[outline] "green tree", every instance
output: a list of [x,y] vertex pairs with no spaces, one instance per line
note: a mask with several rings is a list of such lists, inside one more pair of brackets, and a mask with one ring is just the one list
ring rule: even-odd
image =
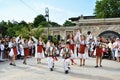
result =
[[40,25],[44,27],[48,27],[49,25],[49,23],[45,21],[42,21],[39,25],[40,27]]
[[42,27],[42,26],[37,27],[39,28],[32,28],[32,25],[30,23],[27,28],[26,26],[25,28],[25,25],[22,29],[21,27],[21,30],[18,30],[15,32],[16,36],[20,35],[20,33],[23,37],[24,38],[29,38],[30,35],[32,35],[36,37],[37,39],[40,35],[41,37],[41,35],[44,30]]
[[1,21],[3,22],[0,22],[0,34],[3,36],[5,36],[7,31],[6,32],[7,27],[7,23],[5,21]]
[[50,22],[51,26],[54,27],[60,27],[60,25],[58,23],[54,22]]
[[33,24],[35,28],[39,26],[40,23],[45,22],[46,22],[46,18],[42,15],[41,14],[36,17],[35,18]]
[[75,26],[76,24],[71,22],[71,21],[66,20],[63,25],[64,26]]
[[28,25],[24,20],[20,22],[19,25],[28,26]]
[[120,0],[97,0],[96,3],[95,9],[94,13],[97,18],[111,18],[120,17]]

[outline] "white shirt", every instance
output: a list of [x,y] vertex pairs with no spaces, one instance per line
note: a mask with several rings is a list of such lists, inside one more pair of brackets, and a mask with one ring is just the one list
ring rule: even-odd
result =
[[0,45],[0,46],[2,52],[5,48],[3,44]]

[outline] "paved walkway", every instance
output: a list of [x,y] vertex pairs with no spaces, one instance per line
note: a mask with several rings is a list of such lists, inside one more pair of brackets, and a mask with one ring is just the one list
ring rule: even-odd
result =
[[[107,60],[103,60],[103,66],[102,68],[98,67],[100,68],[94,68],[95,64],[95,59],[91,58],[87,59],[86,61],[86,65],[85,67],[81,67],[78,65],[73,65],[72,64],[71,69],[69,74],[65,74],[64,71],[62,61],[60,58],[59,61],[55,62],[55,68],[53,72],[52,72],[48,69],[46,59],[44,59],[42,60],[42,64],[36,64],[36,59],[34,58],[29,58],[27,62],[28,62],[28,65],[24,65],[22,64],[22,60],[17,60],[16,62],[17,66],[13,66],[7,65],[10,63],[6,62],[0,62],[0,80],[120,80],[120,63],[118,63],[114,61]],[[77,64],[79,64],[79,62],[80,61],[76,60]]]

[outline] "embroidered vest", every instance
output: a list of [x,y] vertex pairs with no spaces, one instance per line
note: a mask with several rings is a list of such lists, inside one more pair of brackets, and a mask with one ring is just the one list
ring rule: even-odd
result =
[[70,53],[70,49],[69,48],[67,52],[65,47],[63,50],[65,53],[62,57],[65,59],[70,58],[71,57]]
[[56,52],[55,54],[55,46],[54,48],[53,46],[51,51],[49,46],[48,50],[47,55],[48,53],[48,57],[49,57],[55,56]]

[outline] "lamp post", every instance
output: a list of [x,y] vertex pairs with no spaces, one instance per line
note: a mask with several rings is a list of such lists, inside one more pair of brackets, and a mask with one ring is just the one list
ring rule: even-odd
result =
[[45,9],[45,16],[47,20],[48,24],[48,37],[49,35],[49,8],[47,6]]

